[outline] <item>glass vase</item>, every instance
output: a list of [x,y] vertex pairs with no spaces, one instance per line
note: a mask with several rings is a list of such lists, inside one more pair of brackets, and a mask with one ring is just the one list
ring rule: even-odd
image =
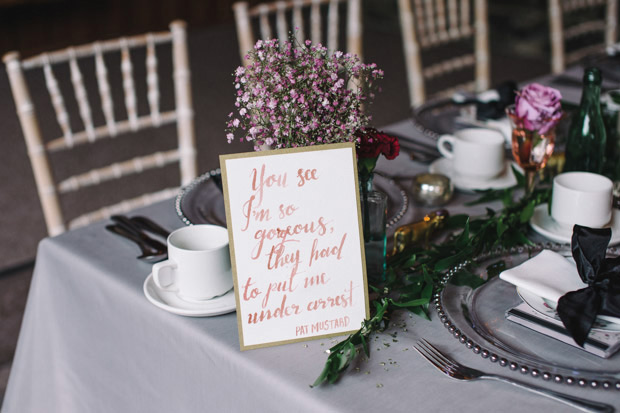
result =
[[379,284],[385,281],[387,236],[386,235],[387,213],[387,195],[381,191],[372,190],[365,192],[365,197],[361,197],[362,222],[364,230],[364,242],[366,266],[368,279],[372,284]]
[[512,129],[511,145],[513,158],[524,171],[526,180],[525,185],[525,191],[526,195],[532,194],[535,184],[535,179],[537,172],[545,167],[549,158],[554,151],[556,134],[555,127],[551,128],[543,134],[524,128],[523,123],[514,112],[514,105],[512,105],[505,110],[511,123]]

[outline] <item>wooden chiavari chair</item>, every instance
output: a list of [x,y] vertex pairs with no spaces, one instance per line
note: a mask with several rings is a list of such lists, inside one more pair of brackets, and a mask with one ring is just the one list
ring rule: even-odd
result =
[[577,62],[587,56],[602,52],[607,47],[615,44],[617,37],[618,0],[548,0],[552,74],[564,72],[566,66]]
[[[245,1],[233,3],[241,60],[246,67],[249,62],[246,58],[246,54],[253,49],[255,42],[254,23],[258,23],[260,38],[265,40],[274,38],[273,26],[275,25],[275,35],[281,42],[288,41],[290,33],[294,32],[299,43],[309,38],[315,44],[320,42],[332,51],[339,50],[356,55],[362,60],[362,23],[361,0],[283,0],[269,3],[264,3],[251,7]],[[339,31],[341,11],[341,4],[346,5],[346,50],[339,49]],[[309,30],[305,30],[306,17],[309,10]],[[325,13],[327,18],[326,29],[323,28],[322,20]]]
[[[446,96],[460,90],[483,91],[489,89],[490,77],[490,68],[487,0],[398,0],[398,4],[411,107],[417,107],[427,100],[427,82],[441,79],[441,83],[446,83],[451,85],[442,88],[438,87],[432,96]],[[444,48],[457,42],[461,44],[468,43],[472,49],[461,55],[453,53],[457,47],[452,47],[447,55],[428,63],[422,58],[422,54],[428,54],[434,49]],[[474,80],[459,84],[449,84],[456,72],[470,69]]]
[[[196,177],[196,156],[189,66],[185,22],[173,21],[168,31],[104,41],[41,54],[21,60],[19,52],[10,52],[3,56],[33,171],[49,235],[57,235],[66,229],[79,226],[171,197],[177,193],[178,186],[152,192],[86,213],[66,223],[58,196],[88,188],[101,183],[177,163],[180,168],[181,186],[189,183]],[[152,149],[146,145],[147,154],[91,169],[87,172],[73,175],[57,183],[50,165],[50,154],[78,149],[106,138],[120,139],[144,129],[155,128],[175,123],[178,140],[173,149],[151,153]],[[62,137],[51,140],[44,140],[40,123],[31,94],[26,74],[37,70],[42,71]],[[158,71],[157,47],[163,44],[171,45],[175,109],[167,111],[160,110],[160,81]],[[145,49],[146,92],[146,98],[149,114],[139,115],[132,54],[136,49]],[[112,95],[116,92],[110,82],[106,55],[120,54],[120,74],[126,119],[121,119]],[[70,83],[67,87],[57,79],[56,70],[61,65],[69,65]],[[75,99],[83,129],[72,128],[78,121],[70,116],[68,103]],[[87,90],[86,76],[96,79],[97,90]],[[95,124],[94,118],[104,118],[103,124]],[[94,70],[95,74],[84,71],[84,66]]]

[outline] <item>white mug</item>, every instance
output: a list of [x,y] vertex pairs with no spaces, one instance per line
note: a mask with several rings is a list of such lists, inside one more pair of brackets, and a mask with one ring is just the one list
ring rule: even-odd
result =
[[206,300],[223,294],[230,290],[233,286],[230,257],[228,232],[226,228],[213,225],[194,225],[178,229],[170,234],[167,239],[168,253],[168,259],[153,265],[152,271],[154,283],[162,290],[176,292],[180,298],[190,300]]
[[501,173],[505,167],[505,157],[504,138],[501,132],[488,129],[478,128],[470,128],[457,131],[454,135],[442,135],[439,139],[437,145],[439,152],[446,158],[452,160],[452,167],[454,172],[465,176],[469,176],[480,179],[490,179],[495,177]]
[[611,221],[613,196],[612,194],[613,184],[611,180],[604,176],[587,172],[568,172],[557,175],[553,181],[551,212],[552,218],[559,223],[571,227],[575,224],[595,228],[600,228],[605,226]]

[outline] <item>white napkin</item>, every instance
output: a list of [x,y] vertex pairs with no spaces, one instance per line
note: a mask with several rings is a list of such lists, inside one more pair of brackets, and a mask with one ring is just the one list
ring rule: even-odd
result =
[[583,283],[579,275],[575,264],[571,261],[559,254],[550,250],[543,250],[541,253],[518,266],[504,271],[498,276],[502,279],[513,284],[519,288],[527,290],[541,297],[552,301],[557,304],[558,299],[567,292],[578,290],[587,287],[587,284]]

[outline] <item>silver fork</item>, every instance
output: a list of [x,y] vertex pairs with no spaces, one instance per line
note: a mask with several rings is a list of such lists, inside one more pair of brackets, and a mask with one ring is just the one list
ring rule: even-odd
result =
[[508,383],[520,388],[545,396],[586,412],[614,412],[615,410],[613,406],[568,395],[503,376],[483,372],[460,364],[443,354],[426,340],[423,339],[416,342],[413,348],[439,370],[450,377],[459,380],[491,379]]

